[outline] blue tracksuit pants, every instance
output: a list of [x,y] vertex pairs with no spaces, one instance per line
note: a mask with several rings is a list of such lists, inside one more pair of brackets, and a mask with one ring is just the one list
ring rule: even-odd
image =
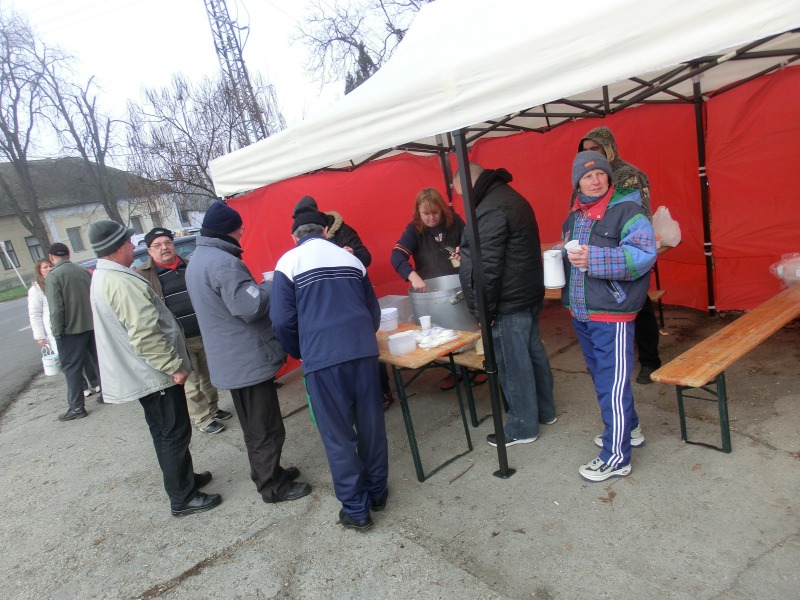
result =
[[350,361],[306,374],[306,381],[310,399],[331,472],[336,496],[342,504],[344,512],[354,519],[363,520],[369,516],[371,502],[381,499],[387,491],[388,471],[388,453],[378,361],[375,357]]
[[630,432],[638,426],[638,416],[635,410],[630,377],[634,362],[634,322],[582,322],[573,318],[572,321],[590,373],[592,377],[604,425],[603,446],[599,456],[605,463],[615,467],[629,465],[631,456]]

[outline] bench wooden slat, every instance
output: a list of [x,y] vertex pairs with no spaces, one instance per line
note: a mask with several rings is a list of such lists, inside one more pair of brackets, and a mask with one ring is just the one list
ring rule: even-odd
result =
[[657,370],[651,375],[651,379],[658,382],[696,388],[706,385],[736,361],[753,349],[779,329],[800,315],[800,284],[795,284],[779,293],[699,343]]

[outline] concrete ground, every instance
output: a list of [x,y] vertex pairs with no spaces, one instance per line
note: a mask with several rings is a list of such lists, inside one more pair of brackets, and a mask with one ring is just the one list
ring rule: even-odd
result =
[[[196,470],[211,470],[215,478],[205,490],[223,494],[223,505],[209,512],[180,519],[171,516],[140,404],[113,406],[87,402],[89,418],[62,424],[55,417],[66,408],[64,378],[39,376],[1,416],[0,431],[2,527],[0,569],[5,575],[3,598],[187,598],[477,598],[596,599],[600,598],[775,599],[800,598],[800,525],[798,501],[800,486],[800,351],[798,322],[782,330],[728,371],[733,454],[681,443],[674,388],[659,384],[633,386],[647,445],[634,450],[632,475],[593,484],[579,478],[577,467],[597,455],[592,439],[600,430],[599,414],[589,377],[564,310],[554,304],[545,307],[541,325],[555,375],[558,423],[544,427],[536,443],[508,448],[509,462],[518,472],[507,480],[497,479],[497,452],[485,443],[492,419],[471,430],[476,448],[423,483],[416,480],[399,405],[386,412],[390,453],[390,498],[386,511],[374,515],[375,527],[365,534],[343,529],[336,522],[338,508],[319,436],[309,420],[298,372],[284,377],[280,392],[287,432],[283,464],[298,466],[315,489],[310,497],[275,505],[264,504],[251,483],[245,448],[235,417],[221,435],[194,434],[192,448]],[[423,462],[427,470],[466,447],[454,394],[438,390],[439,370],[425,372],[411,387],[410,404]],[[729,321],[687,309],[669,308],[661,355],[667,360]],[[689,439],[720,443],[716,405],[694,401],[688,408]],[[475,388],[479,414],[489,413],[487,385]],[[234,410],[227,391],[221,407]]]

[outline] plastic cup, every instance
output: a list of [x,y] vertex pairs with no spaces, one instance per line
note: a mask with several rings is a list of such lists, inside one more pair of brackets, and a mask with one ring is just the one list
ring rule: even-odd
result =
[[[571,240],[564,244],[565,250],[566,248],[568,253],[569,253],[571,249],[579,248],[580,247],[580,243],[576,240]],[[588,268],[580,268],[578,269],[582,272],[586,272]]]
[[431,329],[431,316],[420,316],[419,319],[420,324],[422,331],[427,331]]

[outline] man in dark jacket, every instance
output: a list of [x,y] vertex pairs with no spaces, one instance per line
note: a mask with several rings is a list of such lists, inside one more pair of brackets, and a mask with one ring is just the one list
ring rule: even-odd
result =
[[[608,127],[602,126],[591,130],[580,141],[578,151],[592,151],[599,152],[607,158],[612,168],[612,179],[611,183],[616,190],[636,190],[640,192],[643,209],[648,219],[652,221],[652,211],[650,201],[650,186],[648,176],[635,166],[621,159],[613,133]],[[638,349],[638,356],[641,368],[635,381],[640,384],[651,384],[650,374],[660,368],[659,341],[660,335],[652,301],[647,297],[635,320],[635,342]],[[571,202],[575,202],[575,193]]]
[[378,346],[375,334],[380,324],[380,308],[363,263],[325,239],[326,217],[308,205],[295,208],[292,232],[297,247],[284,254],[276,265],[273,302],[270,311],[277,337],[292,356],[302,359],[310,400],[328,460],[336,494],[342,505],[339,516],[341,526],[364,531],[373,525],[369,512],[383,510],[387,502],[388,452],[379,381]]
[[52,333],[56,341],[62,369],[67,381],[68,410],[57,418],[61,421],[68,421],[85,417],[89,414],[85,411],[83,369],[84,361],[89,360],[93,373],[98,373],[96,349],[90,295],[91,275],[86,269],[71,262],[69,249],[62,243],[53,243],[48,250],[49,258],[53,266],[47,278],[46,295],[49,307]]
[[275,336],[269,316],[271,281],[258,286],[241,258],[243,251],[240,244],[244,231],[241,215],[222,202],[216,201],[206,212],[195,251],[186,271],[186,283],[192,303],[195,308],[208,360],[212,384],[219,389],[229,389],[241,424],[251,469],[251,477],[265,503],[296,500],[310,494],[312,487],[307,483],[295,481],[301,472],[295,467],[283,468],[280,463],[285,431],[274,380],[275,375],[284,363],[286,354]]
[[213,434],[223,431],[226,427],[216,419],[225,420],[232,418],[231,412],[218,409],[218,393],[215,387],[211,384],[206,355],[196,314],[186,287],[185,276],[188,261],[179,256],[175,251],[173,231],[160,227],[156,227],[147,233],[144,239],[150,258],[136,270],[141,275],[146,279],[168,308],[176,317],[183,329],[187,347],[194,369],[189,375],[184,385],[189,415],[195,426],[202,432]]
[[[540,424],[556,423],[553,393],[553,378],[548,358],[540,338],[539,317],[544,297],[543,270],[538,225],[532,208],[525,198],[508,185],[513,179],[506,169],[485,170],[478,164],[469,163],[482,257],[488,316],[496,355],[500,383],[509,406],[508,418],[504,428],[505,444],[511,445],[534,442],[538,437]],[[461,263],[459,275],[468,306],[477,315],[477,308],[473,258],[469,235],[466,231],[460,247]],[[486,438],[490,445],[497,446],[496,436],[492,434]],[[459,195],[462,191],[457,173],[454,188]]]

